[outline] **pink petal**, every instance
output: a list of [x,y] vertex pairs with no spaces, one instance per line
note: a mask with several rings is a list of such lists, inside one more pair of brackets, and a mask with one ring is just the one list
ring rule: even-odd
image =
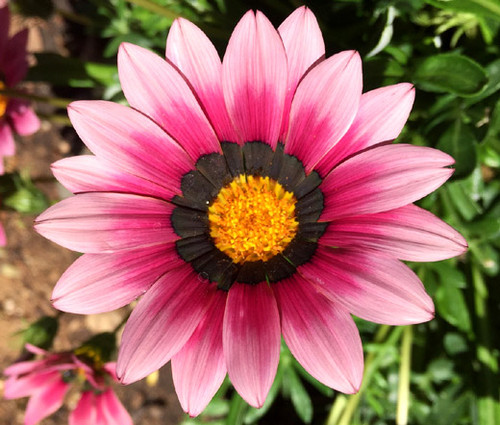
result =
[[111,388],[109,388],[101,394],[97,396],[97,410],[101,412],[105,419],[102,425],[133,425],[131,417],[114,392]]
[[9,118],[16,133],[23,136],[27,136],[36,132],[40,127],[40,121],[38,117],[30,106],[30,103],[23,100],[13,99],[9,101],[7,113]]
[[174,243],[132,251],[128,251],[109,254],[86,254],[79,258],[67,269],[58,282],[52,294],[52,300],[54,307],[60,310],[78,314],[95,314],[114,310],[128,304],[147,291],[152,284],[164,273],[186,263],[178,256]]
[[195,273],[190,266],[186,265],[165,274],[150,288],[139,302],[132,313],[125,327],[118,356],[117,369],[117,375],[123,383],[128,384],[141,379],[164,365],[175,354],[181,349],[191,336],[204,316],[216,289],[215,285],[208,282]]
[[11,128],[5,120],[0,120],[0,158],[4,156],[10,156],[14,155],[15,151],[15,145],[13,136]]
[[78,134],[93,153],[116,166],[120,170],[152,182],[148,186],[162,185],[163,189],[169,196],[179,193],[181,178],[185,173],[193,168],[193,163],[179,145],[151,120],[138,112],[122,105],[104,101],[78,101],[71,104],[68,109],[69,116]]
[[236,142],[238,137],[231,123],[224,101],[221,78],[222,67],[220,58],[214,46],[208,38],[196,25],[185,19],[181,18],[175,20],[170,29],[168,35],[166,49],[166,56],[187,78],[208,116],[217,134],[219,140]]
[[346,132],[354,119],[357,112],[362,90],[362,79],[361,60],[359,54],[353,51],[344,51],[325,60],[310,70],[298,86],[291,107],[289,128],[285,143],[285,152],[296,156],[304,163],[307,172],[311,171],[318,162],[341,138]]
[[28,68],[28,64],[26,51],[26,47],[28,36],[28,30],[24,29],[16,34],[10,39],[7,41],[0,66],[5,77],[5,82],[8,87],[12,87],[18,84],[26,75]]
[[280,352],[280,325],[279,314],[275,298],[271,289],[267,283],[263,282],[255,285],[237,283],[233,285],[229,291],[224,319],[223,334],[223,344],[229,377],[236,390],[250,405],[259,408],[263,405],[276,374]]
[[347,217],[331,222],[325,233],[320,240],[321,244],[339,247],[366,248],[383,252],[403,260],[414,261],[439,261],[462,254],[467,248],[467,243],[463,237],[451,227],[430,213],[414,205],[409,205],[397,209],[375,214]]
[[[6,235],[3,227],[0,222],[0,246],[5,246],[7,242],[6,237]],[[0,162],[1,164],[2,160],[0,157]],[[1,171],[0,169],[0,173],[1,175]],[[1,169],[1,165],[0,167]]]
[[46,238],[75,251],[87,253],[111,253],[117,251],[151,246],[171,242],[179,238],[172,230],[170,219],[170,215],[174,207],[169,203],[157,199],[128,194],[110,193],[85,193],[66,199],[51,207],[37,218],[35,224],[35,229]]
[[291,352],[304,368],[315,378],[324,384],[345,393],[356,393],[360,387],[363,373],[363,354],[361,342],[358,331],[350,315],[338,304],[333,303],[319,293],[312,284],[296,274],[290,278],[281,281],[273,286],[280,308],[283,336]]
[[120,81],[125,95],[131,106],[151,117],[175,139],[179,142],[195,162],[201,155],[221,151],[220,145],[215,133],[195,96],[181,74],[170,64],[163,59],[148,50],[124,42],[120,47],[118,55],[118,66]]
[[[7,399],[15,399],[30,396],[38,392],[49,383],[54,380],[59,380],[61,375],[59,371],[41,369],[40,372],[34,372],[21,377],[14,376],[12,368],[4,373],[9,377],[5,382],[3,397]],[[42,366],[39,363],[38,366]]]
[[288,127],[288,121],[291,103],[297,86],[308,69],[315,63],[324,58],[325,52],[325,47],[321,31],[318,25],[315,15],[305,5],[295,10],[280,26],[278,30],[283,42],[286,51],[288,67],[288,83],[281,135],[281,139],[283,140]]
[[397,208],[411,203],[425,196],[439,187],[452,175],[454,169],[446,168],[454,163],[453,158],[442,152],[431,148],[400,144],[375,147],[352,157],[335,168],[324,180],[320,187],[324,195],[325,206],[320,220],[332,220],[352,215],[377,213]]
[[168,187],[165,185],[161,186],[155,182],[125,172],[115,165],[107,161],[92,155],[80,155],[72,157],[64,158],[52,164],[51,168],[54,175],[59,182],[69,190],[74,193],[95,192],[116,192],[137,194],[144,195],[166,199],[170,199],[173,193],[178,192],[175,188],[175,184]]
[[65,395],[70,385],[60,379],[56,379],[49,384],[45,386],[38,392],[36,394],[32,395],[27,405],[25,416],[25,425],[34,425],[56,411],[62,406]]
[[175,388],[182,408],[192,417],[199,415],[205,408],[218,390],[223,381],[226,374],[226,368],[222,343],[222,330],[225,305],[227,296],[224,291],[217,291],[213,298],[212,305],[208,307],[207,313],[183,348],[172,357],[172,372]]
[[287,62],[283,44],[277,32],[267,18],[260,12],[248,11],[237,25],[230,38],[223,61],[222,72],[222,82],[225,102],[234,125],[242,137],[244,141],[261,141],[269,144],[274,148],[277,143],[280,131],[287,88]]
[[368,252],[364,253],[348,250],[319,248],[314,257],[309,263],[299,268],[300,273],[316,285],[318,290],[334,301],[340,303],[353,314],[367,320],[379,323],[394,325],[404,325],[424,322],[432,319],[434,314],[433,303],[419,279],[409,268],[398,260]]
[[96,396],[93,391],[84,391],[75,409],[70,413],[69,418],[69,425],[85,425],[96,424]]
[[352,154],[373,145],[386,141],[392,140],[397,138],[406,122],[414,102],[415,91],[412,85],[407,82],[377,89],[362,94],[357,115],[348,131],[336,145],[323,157],[315,168],[321,175],[325,175],[342,160]]
[[116,374],[116,362],[107,362],[103,367],[104,371],[108,373],[115,382],[118,382],[119,380]]
[[37,355],[50,355],[50,358],[54,358],[62,356],[59,354],[51,354],[49,352],[43,349],[29,343],[26,343],[25,345],[25,349],[31,353]]

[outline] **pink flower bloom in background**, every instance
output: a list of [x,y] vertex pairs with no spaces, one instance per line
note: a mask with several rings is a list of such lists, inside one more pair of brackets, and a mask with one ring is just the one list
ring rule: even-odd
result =
[[261,407],[273,382],[279,360],[281,334],[295,357],[315,379],[344,393],[355,393],[360,387],[363,371],[362,344],[351,314],[379,323],[403,325],[428,321],[434,316],[433,304],[417,276],[399,260],[436,261],[462,254],[467,243],[456,231],[428,212],[412,204],[442,185],[452,175],[453,158],[432,148],[383,143],[398,137],[415,99],[412,85],[403,83],[362,93],[361,61],[358,52],[344,51],[326,59],[323,39],[314,15],[304,6],[289,16],[277,31],[262,13],[249,11],[234,29],[222,62],[212,44],[200,29],[184,19],[175,20],[167,39],[166,60],[138,46],[123,43],[118,54],[119,77],[130,107],[103,101],[74,102],[69,109],[70,120],[86,145],[95,154],[64,159],[53,164],[54,175],[76,195],[50,208],[37,219],[36,228],[44,236],[68,248],[85,253],[63,275],[52,293],[55,307],[68,312],[91,314],[116,309],[143,295],[124,328],[116,372],[124,384],[139,380],[171,360],[174,384],[182,407],[191,415],[199,414],[217,391],[227,372],[236,389],[250,405]]
[[62,406],[66,394],[72,386],[79,385],[81,396],[76,407],[70,414],[69,425],[125,425],[132,424],[131,418],[108,384],[109,380],[117,381],[115,370],[115,363],[107,363],[103,365],[91,366],[71,352],[53,354],[29,344],[25,347],[33,354],[40,356],[40,359],[16,363],[6,369],[4,373],[7,377],[4,389],[4,398],[13,399],[24,397],[30,397],[26,410],[24,425],[33,425],[55,412]]
[[[28,68],[28,64],[26,56],[26,46],[28,35],[28,30],[26,29],[9,38],[10,13],[7,5],[3,6],[0,2],[0,91],[13,88],[25,77]],[[23,136],[32,134],[38,130],[40,126],[40,121],[29,105],[29,101],[9,97],[7,95],[0,93],[0,174],[4,173],[3,164],[3,157],[14,155],[15,151],[13,132]]]

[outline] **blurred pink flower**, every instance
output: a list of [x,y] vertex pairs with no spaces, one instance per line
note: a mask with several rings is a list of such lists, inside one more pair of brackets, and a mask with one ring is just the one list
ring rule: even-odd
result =
[[181,405],[191,415],[199,415],[217,390],[227,373],[236,389],[248,403],[259,408],[264,403],[279,363],[281,334],[298,362],[317,380],[348,394],[358,391],[363,374],[363,355],[360,337],[350,313],[382,324],[412,324],[432,319],[434,306],[417,276],[399,260],[436,261],[463,253],[467,244],[455,230],[431,214],[411,204],[445,183],[452,173],[453,159],[445,153],[426,147],[386,144],[398,136],[414,103],[414,88],[408,83],[399,84],[362,93],[361,61],[358,52],[346,51],[325,59],[324,41],[313,13],[301,6],[276,30],[262,13],[249,11],[234,29],[222,63],[212,43],[198,27],[183,19],[175,20],[167,40],[166,61],[143,48],[123,43],[118,54],[119,77],[126,97],[132,108],[104,101],[73,102],[68,111],[75,129],[95,156],[72,157],[54,163],[54,175],[76,195],[50,208],[37,219],[36,228],[42,235],[70,249],[85,253],[62,276],[53,293],[54,306],[67,312],[92,314],[119,308],[144,294],[125,326],[116,369],[123,383],[135,382],[172,360],[173,379]]
[[4,388],[4,398],[11,399],[26,397],[30,398],[26,409],[24,425],[33,425],[55,412],[62,406],[66,394],[72,385],[78,384],[81,392],[81,396],[76,407],[70,414],[69,425],[123,425],[132,424],[131,418],[108,384],[108,380],[117,380],[115,372],[115,363],[107,363],[103,365],[91,366],[71,352],[53,354],[34,346],[27,344],[26,348],[32,353],[42,357],[36,360],[16,363],[6,369],[4,373],[7,377]]
[[[8,6],[0,4],[0,90],[10,89],[14,87],[25,77],[28,67],[26,56],[26,46],[28,34],[28,30],[26,29],[9,38],[9,33],[10,15]],[[29,101],[9,97],[0,93],[0,174],[4,173],[3,164],[3,157],[14,155],[15,151],[13,132],[22,135],[29,135],[37,131],[40,126],[40,121],[29,105]]]

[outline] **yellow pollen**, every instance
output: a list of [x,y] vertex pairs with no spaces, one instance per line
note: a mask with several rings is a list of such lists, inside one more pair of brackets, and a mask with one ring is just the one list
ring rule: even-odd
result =
[[229,184],[222,188],[208,210],[208,215],[210,234],[217,248],[228,256],[236,263],[252,262],[260,260],[266,261],[283,251],[292,240],[297,232],[298,222],[295,216],[295,205],[297,201],[293,193],[286,191],[281,184],[267,177],[240,175]]
[[[0,117],[1,119],[4,115],[6,111],[8,102],[8,97],[3,95],[0,92]],[[0,91],[5,89],[5,85],[0,79]]]

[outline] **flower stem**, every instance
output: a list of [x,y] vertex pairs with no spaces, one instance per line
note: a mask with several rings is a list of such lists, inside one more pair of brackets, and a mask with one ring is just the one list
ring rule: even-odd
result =
[[[378,349],[368,354],[365,361],[365,368],[362,385],[358,393],[349,397],[346,404],[344,396],[338,396],[330,411],[328,418],[325,425],[349,425],[356,410],[366,389],[369,385],[373,376],[381,364],[388,349],[398,341],[404,328],[400,327],[392,328],[386,325],[381,325],[374,338],[374,343],[381,344]],[[345,405],[343,412],[338,414],[344,404]],[[389,331],[391,331],[388,337]]]
[[49,96],[44,96],[36,95],[13,89],[0,89],[0,94],[10,98],[15,98],[31,100],[37,102],[41,102],[49,104],[58,107],[65,108],[74,100],[68,99],[60,98]]
[[174,20],[180,16],[179,14],[173,11],[150,0],[125,0],[129,2],[152,12]]
[[474,290],[474,299],[475,313],[477,318],[476,341],[476,354],[479,365],[478,378],[478,385],[482,390],[483,395],[478,395],[478,409],[479,423],[487,425],[491,425],[500,423],[500,402],[498,401],[499,393],[498,383],[497,379],[498,375],[498,362],[492,347],[492,340],[490,328],[490,320],[488,316],[487,299],[488,301],[488,289],[485,282],[480,268],[476,261],[472,261],[472,278]]
[[413,334],[413,327],[411,326],[404,327],[401,345],[401,356],[399,373],[398,396],[396,423],[398,425],[407,425],[408,421],[408,415],[410,392],[410,382],[411,360],[411,353]]

